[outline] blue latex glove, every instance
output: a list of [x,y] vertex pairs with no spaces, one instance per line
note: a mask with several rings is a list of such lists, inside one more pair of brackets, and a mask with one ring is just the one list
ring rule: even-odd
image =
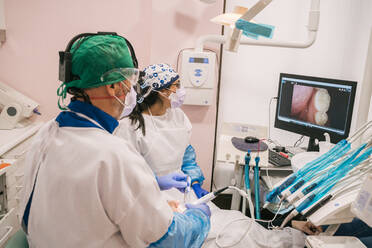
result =
[[173,188],[173,187],[178,189],[179,191],[184,192],[187,185],[187,175],[183,174],[185,173],[176,172],[175,173],[171,173],[164,176],[156,177],[157,179],[158,184],[161,190],[167,190]]
[[196,183],[192,185],[192,187],[197,197],[200,198],[209,193],[209,192],[203,189],[199,183]]
[[185,204],[186,208],[189,209],[198,209],[202,211],[204,213],[209,217],[211,216],[211,212],[209,206],[206,204],[205,203],[201,204],[193,205],[195,204],[187,204],[189,203]]

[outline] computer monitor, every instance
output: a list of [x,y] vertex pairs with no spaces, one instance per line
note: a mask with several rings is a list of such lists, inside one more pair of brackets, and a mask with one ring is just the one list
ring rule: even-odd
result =
[[348,137],[349,133],[353,109],[357,83],[352,81],[340,80],[281,73],[280,76],[278,91],[278,102],[276,110],[275,127],[281,129],[300,134],[310,137],[308,151],[316,151],[320,149],[315,143],[315,138],[320,141],[325,140],[324,133],[329,133],[332,143],[336,143],[342,139]]

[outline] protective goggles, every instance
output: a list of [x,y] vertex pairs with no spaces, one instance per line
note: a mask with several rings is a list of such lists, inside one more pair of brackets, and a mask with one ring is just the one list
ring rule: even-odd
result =
[[[140,97],[139,98],[138,102],[141,103],[145,97],[146,98],[152,91],[160,92],[157,90],[155,90],[155,89],[152,85],[147,83],[140,79],[139,82],[141,88],[140,92],[137,92]],[[177,89],[180,89],[182,86],[181,82],[178,78],[174,83],[170,84],[176,86]],[[170,90],[171,89],[165,88],[166,90]]]
[[170,85],[169,88],[172,86],[175,86],[177,88],[175,89],[179,89],[183,86],[182,85],[180,81],[180,79],[178,79]]
[[137,87],[140,74],[140,70],[136,68],[115,68],[103,74],[100,78],[101,82],[108,83],[106,82],[111,82],[113,83],[127,80],[132,86]]

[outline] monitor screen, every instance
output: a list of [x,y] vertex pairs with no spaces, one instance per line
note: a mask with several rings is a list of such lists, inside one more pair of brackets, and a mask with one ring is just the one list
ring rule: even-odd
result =
[[324,78],[320,78],[282,73],[280,76],[278,94],[278,100],[275,123],[275,127],[323,140],[325,131],[331,135],[331,141],[335,143],[348,136],[351,122],[356,88],[356,82],[332,79]]

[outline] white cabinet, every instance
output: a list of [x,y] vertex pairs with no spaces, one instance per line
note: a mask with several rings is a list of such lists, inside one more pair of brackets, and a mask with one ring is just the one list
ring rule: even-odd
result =
[[9,238],[17,232],[20,227],[17,217],[16,210],[17,209],[13,208],[0,220],[0,247],[4,247]]
[[[24,165],[26,152],[28,151],[33,135],[32,135],[5,153],[0,158],[0,164],[8,161],[11,165],[0,170],[0,202],[1,206],[0,211],[6,216],[0,216],[0,239],[0,248],[4,247],[9,238],[20,229],[21,225],[20,225],[22,216],[19,207],[23,192],[24,172]],[[5,189],[6,203],[1,204],[2,191],[1,187],[2,181],[4,185],[6,185]],[[2,211],[5,207],[6,211]]]

